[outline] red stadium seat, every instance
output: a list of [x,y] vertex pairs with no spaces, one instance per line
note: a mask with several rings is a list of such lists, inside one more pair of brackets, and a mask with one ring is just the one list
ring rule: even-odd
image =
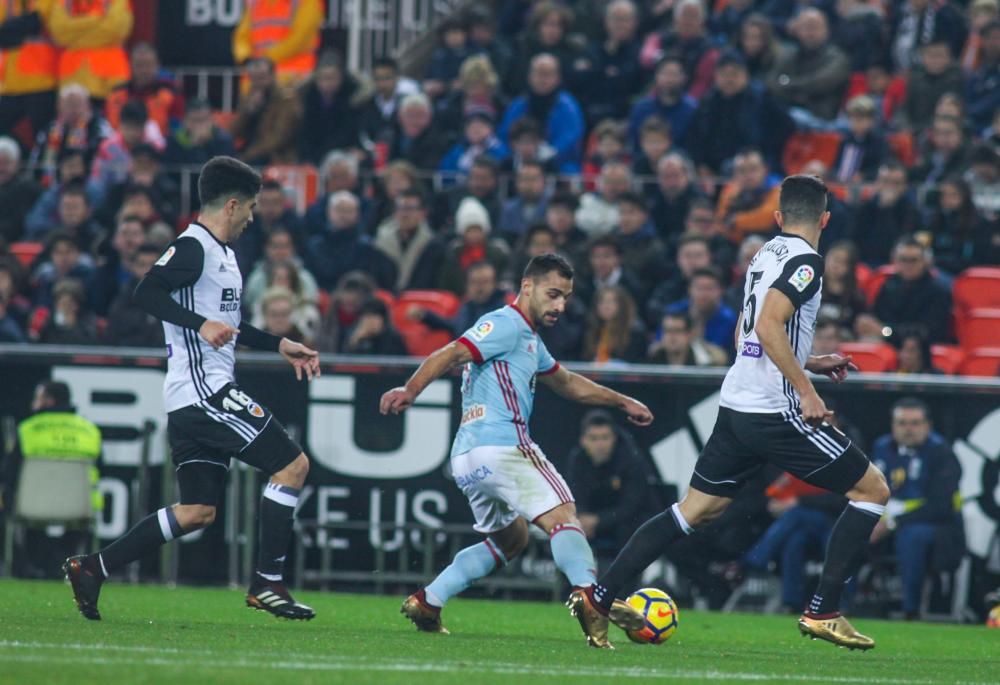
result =
[[912,167],[916,161],[916,151],[912,133],[908,131],[904,131],[887,135],[887,142],[892,153],[905,167]]
[[396,302],[394,294],[386,290],[379,289],[374,292],[374,296],[382,301],[391,312]]
[[864,288],[869,307],[873,306],[880,290],[888,278],[895,273],[895,267],[891,265],[884,265],[879,267],[871,273]]
[[897,353],[895,348],[885,343],[845,343],[840,346],[841,354],[852,356],[854,362],[862,372],[883,372],[894,371],[897,367]]
[[453,318],[460,308],[461,302],[457,296],[447,291],[425,290],[414,290],[402,292],[391,308],[393,323],[400,332],[410,354],[416,356],[426,356],[451,341],[452,337],[448,332],[434,330],[422,323],[408,318],[407,314],[410,308],[416,306],[431,311],[444,318]]
[[972,350],[978,348],[995,347],[1000,346],[1000,308],[979,308],[968,311],[966,315],[959,319],[957,332],[959,341],[962,347],[967,350]]
[[459,297],[449,291],[431,290],[409,290],[401,293],[396,301],[400,304],[416,305],[432,311],[445,318],[450,318],[456,315],[461,305],[461,301]]
[[27,269],[31,266],[35,259],[41,254],[44,249],[44,244],[38,242],[19,241],[10,244],[9,249],[10,253],[17,259],[19,263]]
[[978,308],[1000,308],[1000,268],[994,267],[974,267],[964,271],[955,279],[953,289],[953,296],[956,307],[965,312]]
[[317,304],[320,314],[325,316],[329,310],[332,303],[332,298],[330,293],[322,288],[318,290]]
[[863,292],[867,293],[867,286],[873,274],[873,270],[864,263],[858,262],[855,268],[855,278],[859,289]]
[[831,132],[808,132],[806,133],[794,133],[786,142],[782,157],[782,162],[787,174],[797,174],[810,161],[817,160],[823,163],[827,168],[831,168],[835,164],[838,150],[842,137],[839,133]]
[[960,367],[966,356],[966,352],[960,346],[946,345],[933,345],[931,349],[933,366],[945,373],[951,375],[958,373]]
[[967,376],[995,377],[1000,375],[1000,348],[981,348],[973,350],[966,356],[959,369],[959,374]]
[[279,180],[297,213],[301,215],[316,201],[319,191],[319,174],[316,168],[311,165],[271,165],[264,170],[264,177]]

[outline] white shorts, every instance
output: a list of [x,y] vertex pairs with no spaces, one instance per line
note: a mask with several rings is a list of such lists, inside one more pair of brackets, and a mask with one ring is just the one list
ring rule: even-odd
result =
[[525,447],[487,446],[474,448],[468,452],[452,457],[451,466],[456,483],[468,499],[476,521],[473,529],[484,534],[493,533],[509,526],[520,516],[531,522],[562,504],[575,501],[566,482],[544,455],[536,443]]

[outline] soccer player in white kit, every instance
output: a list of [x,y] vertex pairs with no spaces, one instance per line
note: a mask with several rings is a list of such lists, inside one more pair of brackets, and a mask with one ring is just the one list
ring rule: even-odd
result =
[[[853,367],[850,358],[837,355],[811,356],[811,345],[820,299],[823,262],[816,249],[829,217],[826,185],[817,177],[798,175],[783,180],[775,220],[783,232],[765,244],[751,261],[746,274],[744,306],[736,334],[737,359],[723,380],[717,423],[696,464],[688,492],[682,501],[642,524],[595,586],[573,593],[572,600],[582,609],[609,612],[622,587],[663,553],[667,545],[720,516],[741,488],[765,463],[771,463],[813,485],[846,495],[849,502],[830,534],[823,571],[816,593],[797,624],[802,634],[853,649],[872,649],[875,641],[859,632],[839,613],[842,588],[860,565],[872,530],[884,512],[890,494],[883,475],[845,435],[825,421],[831,416],[805,371],[826,375],[836,382],[842,381]],[[628,608],[611,613],[610,620],[627,629],[642,619],[639,615],[628,616]]]
[[[418,395],[432,382],[456,366],[465,365],[462,382],[462,420],[453,445],[451,463],[456,483],[468,498],[476,520],[475,529],[487,537],[483,542],[461,550],[434,581],[405,600],[401,610],[421,631],[446,633],[439,614],[447,600],[516,557],[527,545],[529,521],[549,534],[554,562],[576,589],[594,584],[597,564],[576,515],[574,500],[564,480],[529,436],[528,429],[536,381],[540,380],[561,396],[587,404],[619,407],[633,424],[648,426],[654,416],[644,404],[560,367],[550,354],[535,329],[555,325],[572,291],[573,268],[560,256],[549,254],[533,258],[526,267],[517,300],[511,305],[486,314],[458,339],[430,355],[404,386],[385,392],[380,403],[380,412],[397,414],[411,406]],[[609,649],[607,613],[592,612],[581,618],[590,646]],[[620,602],[612,607],[612,612],[621,611]]]

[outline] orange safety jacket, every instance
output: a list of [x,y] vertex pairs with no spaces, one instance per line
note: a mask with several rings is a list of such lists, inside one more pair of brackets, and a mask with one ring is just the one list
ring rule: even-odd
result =
[[[58,51],[45,32],[41,35],[28,38],[18,47],[0,51],[0,95],[12,96],[36,93],[55,90],[57,78]],[[35,12],[39,14],[44,28],[47,30],[48,17],[51,0],[3,0],[0,4],[0,23],[12,18]]]
[[130,79],[130,68],[128,58],[123,46],[131,31],[133,22],[132,10],[128,0],[55,0],[52,13],[52,34],[55,41],[64,48],[59,59],[58,74],[60,83],[81,83],[95,98],[106,98],[113,87]]
[[[245,18],[249,35],[251,57],[268,57],[273,47],[287,40],[293,31],[293,24],[300,9],[305,3],[315,3],[317,0],[248,0]],[[276,71],[279,76],[293,77],[297,80],[303,80],[313,73],[316,65],[316,52],[320,44],[319,26],[317,25],[306,45],[307,50],[276,61]],[[311,16],[321,17],[322,13],[321,7],[305,8]],[[304,21],[312,21],[308,17]]]

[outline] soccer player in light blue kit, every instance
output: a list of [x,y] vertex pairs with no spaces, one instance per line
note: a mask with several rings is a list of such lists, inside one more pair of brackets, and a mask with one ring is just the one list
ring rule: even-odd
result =
[[[457,484],[468,498],[476,521],[474,529],[487,536],[483,542],[461,550],[434,581],[405,600],[401,610],[421,631],[447,633],[439,616],[445,603],[474,582],[513,560],[527,546],[529,521],[549,534],[554,562],[576,589],[595,584],[596,563],[576,515],[574,500],[564,480],[529,436],[528,426],[537,378],[561,396],[587,404],[617,407],[636,425],[648,426],[654,418],[646,405],[562,368],[549,353],[536,331],[537,325],[552,326],[557,322],[572,291],[573,268],[561,257],[550,253],[531,259],[524,273],[519,294],[514,304],[486,314],[458,339],[430,355],[404,386],[386,392],[379,403],[382,414],[398,414],[413,404],[417,396],[431,383],[458,365],[465,365],[462,382],[463,403],[461,424],[452,449],[451,466]],[[592,647],[612,648],[607,639],[608,617],[597,611],[574,611]]]

